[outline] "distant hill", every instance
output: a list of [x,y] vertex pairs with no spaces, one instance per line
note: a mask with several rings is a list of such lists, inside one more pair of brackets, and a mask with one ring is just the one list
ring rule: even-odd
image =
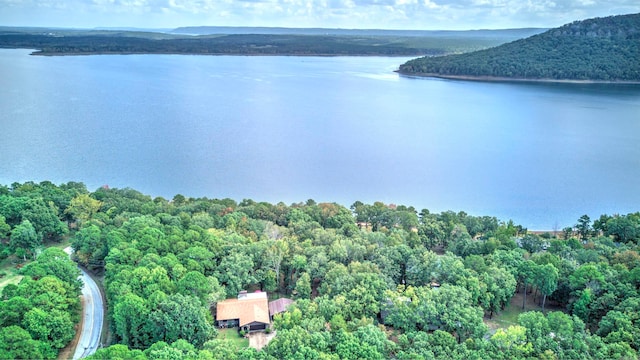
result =
[[404,74],[458,78],[481,79],[570,80],[601,81],[640,81],[640,13],[577,21],[530,37],[487,49],[463,54],[421,58],[412,60],[400,66],[399,72]]
[[504,29],[494,30],[466,30],[462,31],[448,30],[396,30],[374,29],[346,29],[324,28],[297,28],[275,27],[239,27],[217,26],[194,26],[190,27],[180,27],[167,32],[174,34],[189,35],[254,34],[273,35],[299,35],[340,36],[385,36],[408,37],[441,37],[494,38],[508,38],[511,40],[520,39],[540,33],[548,29],[534,28]]
[[277,28],[209,27],[182,28],[167,32],[150,31],[146,29],[130,29],[135,31],[117,29],[71,29],[0,27],[0,48],[16,48],[39,49],[32,54],[43,55],[135,54],[190,54],[213,55],[287,55],[310,56],[420,56],[459,53],[483,49],[541,32],[542,29],[481,30],[467,31],[410,31],[378,30],[310,29]]

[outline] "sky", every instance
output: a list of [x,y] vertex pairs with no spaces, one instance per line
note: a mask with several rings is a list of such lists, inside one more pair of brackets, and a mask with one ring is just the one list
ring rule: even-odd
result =
[[0,0],[0,26],[32,26],[78,28],[111,27],[170,28],[184,26],[256,26],[279,27],[370,29],[454,30],[538,27],[548,28],[560,26],[575,20],[640,12],[640,0],[613,0],[609,1],[589,0],[237,0],[4,0]]

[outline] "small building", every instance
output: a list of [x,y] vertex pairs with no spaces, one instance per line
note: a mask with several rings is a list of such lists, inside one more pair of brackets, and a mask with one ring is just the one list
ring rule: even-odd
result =
[[217,304],[217,314],[216,319],[218,327],[234,327],[238,326],[241,330],[248,331],[265,330],[270,323],[268,300],[266,292],[261,292],[247,293],[247,291],[241,291],[238,295],[238,299],[229,299],[222,301]]
[[285,312],[287,309],[294,301],[290,299],[286,298],[282,298],[269,302],[268,306],[269,308],[270,319],[273,320],[274,315],[278,314],[279,313]]

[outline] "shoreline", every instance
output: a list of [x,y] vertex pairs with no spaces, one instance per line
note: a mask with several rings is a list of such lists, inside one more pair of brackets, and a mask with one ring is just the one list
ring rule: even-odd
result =
[[315,54],[307,53],[302,54],[292,53],[224,53],[170,52],[64,52],[60,53],[54,52],[49,52],[35,51],[29,54],[31,56],[43,56],[47,57],[62,56],[88,56],[121,55],[179,55],[202,56],[259,56],[306,57],[378,57],[401,58],[412,58],[416,56],[424,56],[422,55],[396,55],[374,54],[333,54],[319,53]]
[[536,83],[551,83],[574,84],[609,84],[640,85],[640,81],[630,81],[620,80],[616,81],[594,80],[557,79],[520,78],[499,77],[491,76],[454,75],[450,75],[434,73],[410,73],[397,70],[395,72],[402,76],[420,78],[434,78],[452,80],[486,82],[513,82]]

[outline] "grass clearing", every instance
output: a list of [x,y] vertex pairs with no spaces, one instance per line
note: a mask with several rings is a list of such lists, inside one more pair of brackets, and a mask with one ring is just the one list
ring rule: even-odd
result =
[[0,277],[0,293],[6,285],[11,284],[15,284],[19,283],[23,276],[17,273],[15,257],[10,255],[9,257],[0,261],[0,273],[4,274],[4,276]]
[[218,334],[217,339],[228,340],[234,344],[237,349],[240,349],[249,347],[249,340],[246,338],[240,336],[237,328],[228,328],[226,329],[218,329]]
[[47,244],[46,243],[46,247],[54,247],[58,248],[63,249],[69,246],[71,246],[71,242],[70,237],[66,236],[62,241],[58,242],[51,242]]
[[[523,293],[518,291],[512,298],[509,304],[505,308],[505,309],[493,315],[492,320],[485,316],[484,321],[489,328],[490,332],[493,333],[499,328],[505,329],[511,326],[518,324],[518,316],[522,313],[528,311],[540,311],[542,310],[538,303],[534,301],[533,293],[527,295],[527,302],[524,310],[522,309],[523,297]],[[545,312],[551,310],[548,306]]]
[[17,284],[21,281],[23,277],[22,275],[18,275],[14,273],[8,273],[8,274],[0,279],[0,294],[4,288],[5,287],[10,284]]
[[501,325],[500,327],[505,328],[512,325],[517,325],[518,317],[523,311],[521,306],[515,304],[512,301],[505,309],[500,311],[499,313],[494,315],[494,319],[497,323]]
[[[0,277],[0,292],[9,284],[17,284],[21,281],[24,276],[18,274],[18,269],[17,267],[26,265],[32,262],[34,260],[28,257],[25,263],[21,258],[17,258],[15,255],[11,255],[6,258],[0,261],[0,273],[4,273],[4,276]],[[45,244],[45,248],[52,247],[56,247],[62,249],[70,245],[70,241],[68,237],[59,242],[50,242]]]

